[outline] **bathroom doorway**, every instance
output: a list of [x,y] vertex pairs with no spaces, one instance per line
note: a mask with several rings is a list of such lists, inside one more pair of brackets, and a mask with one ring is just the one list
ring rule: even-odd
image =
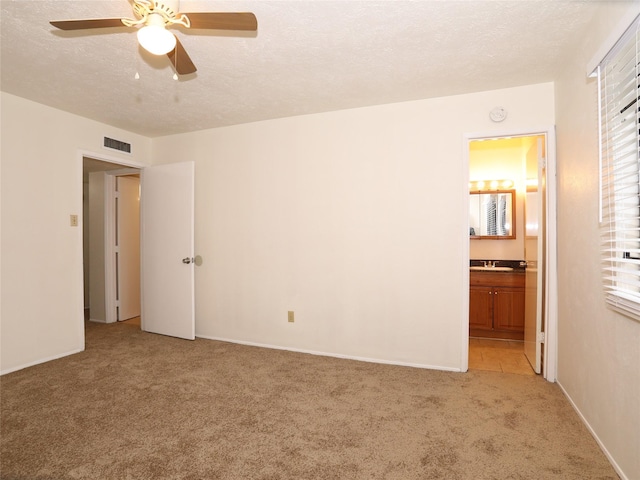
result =
[[[555,205],[555,184],[550,188],[547,180],[549,168],[554,165],[550,145],[554,145],[553,131],[543,131],[527,134],[468,137],[467,157],[469,177],[469,299],[468,368],[518,373],[541,372],[548,380],[555,381],[555,349],[550,350],[555,344],[555,216],[554,209],[548,205]],[[484,206],[471,209],[479,197],[486,200]],[[502,198],[513,199],[512,211],[504,203]],[[479,224],[480,219],[489,223],[489,229]]]

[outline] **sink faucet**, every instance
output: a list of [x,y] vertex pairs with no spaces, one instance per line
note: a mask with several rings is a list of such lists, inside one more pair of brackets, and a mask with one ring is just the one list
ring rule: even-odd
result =
[[492,268],[496,266],[496,262],[489,260],[488,261],[484,261],[484,267],[488,267]]

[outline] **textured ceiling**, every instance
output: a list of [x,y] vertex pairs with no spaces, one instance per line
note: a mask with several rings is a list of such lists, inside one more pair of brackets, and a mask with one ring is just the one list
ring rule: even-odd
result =
[[173,81],[173,70],[167,58],[150,55],[138,47],[134,28],[63,32],[48,25],[50,20],[133,16],[128,1],[1,0],[1,89],[6,92],[151,137],[303,114],[465,93],[553,81],[566,63],[566,55],[585,33],[585,27],[592,20],[594,1],[566,0],[487,0],[481,1],[395,0],[379,1],[357,0],[229,0],[211,1],[181,0],[180,11],[252,11],[258,18],[258,32],[234,34],[173,29],[199,70]]

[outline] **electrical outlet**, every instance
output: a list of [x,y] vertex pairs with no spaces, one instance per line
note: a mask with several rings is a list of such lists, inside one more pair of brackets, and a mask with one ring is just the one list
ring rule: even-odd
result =
[[289,323],[293,323],[294,321],[294,311],[288,311],[288,321]]
[[70,217],[70,226],[75,227],[79,226],[78,225],[78,215],[71,214]]

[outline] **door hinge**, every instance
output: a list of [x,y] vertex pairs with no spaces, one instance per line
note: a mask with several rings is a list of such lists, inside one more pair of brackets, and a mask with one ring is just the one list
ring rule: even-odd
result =
[[545,343],[545,332],[538,332],[537,337],[537,342],[541,343]]

